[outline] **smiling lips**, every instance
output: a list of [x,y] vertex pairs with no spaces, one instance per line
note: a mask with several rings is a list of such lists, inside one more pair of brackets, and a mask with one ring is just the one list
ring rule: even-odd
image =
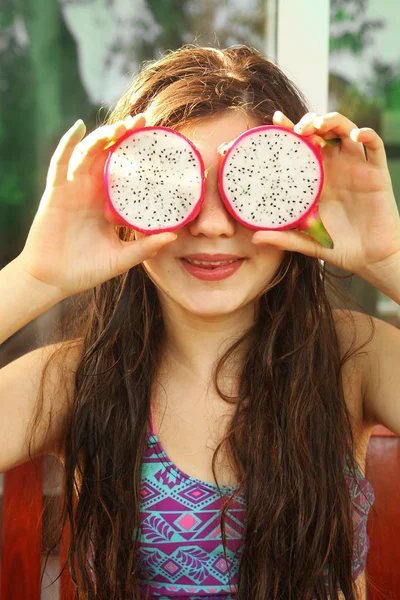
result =
[[186,271],[196,278],[211,281],[215,281],[227,278],[237,271],[244,261],[244,259],[236,255],[224,254],[191,254],[180,259]]

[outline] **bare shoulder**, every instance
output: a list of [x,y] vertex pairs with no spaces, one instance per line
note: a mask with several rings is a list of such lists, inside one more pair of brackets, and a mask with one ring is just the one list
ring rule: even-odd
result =
[[[342,371],[341,369],[344,396],[350,413],[352,415],[354,426],[354,432],[358,441],[361,442],[369,432],[367,426],[367,431],[364,423],[363,404],[364,387],[365,383],[366,359],[364,349],[358,350],[368,338],[364,339],[365,335],[362,331],[361,314],[353,311],[344,311],[340,309],[335,309],[332,311],[339,347],[340,357],[343,362]],[[359,351],[353,353],[354,349]]]
[[[81,351],[82,343],[79,339],[46,346],[29,352],[8,364],[0,370],[0,473],[8,470],[29,460],[29,446],[33,424],[36,433],[32,440],[31,453],[32,457],[47,454],[59,455],[62,444],[65,428],[74,394],[75,374]],[[43,385],[43,396],[39,395]]]
[[370,336],[372,331],[371,326],[371,318],[374,322],[373,318],[356,311],[348,310],[343,310],[338,308],[332,310],[332,312],[339,341],[342,350],[347,351],[353,348],[358,348],[366,342]]
[[400,435],[400,402],[398,390],[400,389],[400,330],[387,322],[375,317],[370,317],[355,311],[351,311],[351,318],[344,311],[334,310],[334,318],[339,341],[344,352],[349,344],[356,348],[363,346],[352,361],[354,369],[360,379],[362,398],[362,410],[364,427],[372,428],[376,425],[382,425]]

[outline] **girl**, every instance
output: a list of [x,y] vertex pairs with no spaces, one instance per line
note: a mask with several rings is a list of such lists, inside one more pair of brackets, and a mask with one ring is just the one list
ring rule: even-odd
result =
[[[365,598],[365,566],[369,542],[365,527],[375,493],[364,475],[366,447],[374,424],[381,423],[400,433],[399,383],[400,331],[382,321],[332,306],[339,293],[331,281],[323,261],[357,274],[398,302],[400,297],[400,222],[381,138],[370,128],[359,129],[342,114],[310,114],[300,92],[276,66],[246,46],[224,50],[187,46],[147,65],[118,101],[106,124],[83,139],[85,128],[81,121],[64,135],[51,161],[45,191],[22,253],[1,272],[3,302],[1,332],[3,340],[60,300],[73,297],[75,318],[67,317],[63,336],[7,365],[1,372],[0,467],[4,471],[37,455],[54,454],[63,462],[64,492],[61,523],[70,522],[69,568],[80,598],[112,599],[233,598],[248,600]],[[324,248],[302,231],[251,231],[234,220],[225,209],[216,187],[221,146],[254,126],[273,123],[296,131],[323,145],[323,138],[341,137],[341,146],[322,148],[326,179],[320,205],[322,219],[334,241],[334,249]],[[175,234],[144,235],[114,224],[104,211],[105,195],[102,176],[109,146],[128,131],[146,125],[171,126],[191,139],[202,155],[208,171],[205,200],[199,215]],[[183,262],[194,255],[210,260],[245,259],[232,276],[210,283],[187,272]]]

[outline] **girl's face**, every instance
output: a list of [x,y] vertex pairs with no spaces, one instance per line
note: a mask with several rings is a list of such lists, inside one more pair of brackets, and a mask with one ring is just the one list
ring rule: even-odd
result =
[[[253,315],[254,302],[262,288],[271,280],[284,256],[284,251],[268,245],[253,245],[251,239],[255,232],[239,223],[229,214],[223,203],[218,190],[218,176],[221,154],[218,150],[222,144],[232,141],[243,132],[260,124],[236,110],[183,127],[178,130],[191,140],[201,154],[208,173],[206,181],[205,196],[201,210],[195,219],[175,232],[178,236],[176,240],[160,250],[156,256],[143,263],[148,274],[157,287],[159,297],[163,312],[175,312],[178,307],[191,314],[206,319],[216,319],[245,311]],[[228,255],[242,260],[234,266],[241,265],[227,277],[216,281],[202,279],[196,276],[183,258],[195,254],[219,255]],[[147,234],[136,232],[136,238]]]

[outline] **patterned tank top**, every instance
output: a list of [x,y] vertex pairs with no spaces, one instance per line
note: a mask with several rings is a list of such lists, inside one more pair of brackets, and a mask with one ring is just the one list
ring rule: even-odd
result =
[[[224,554],[219,520],[222,501],[216,484],[201,481],[182,472],[167,456],[157,436],[151,418],[151,426],[147,438],[147,446],[141,469],[141,524],[140,547],[143,598],[148,593],[152,600],[200,600],[204,598],[211,600],[233,600],[235,595],[242,537],[244,529],[245,511],[244,499],[241,495],[227,513],[226,524],[226,562]],[[367,529],[368,513],[375,499],[372,486],[358,469],[357,483],[345,463],[344,468],[354,507],[354,525],[356,545],[353,555],[353,575],[354,581],[365,568],[369,544]],[[223,494],[230,493],[236,488],[220,485]],[[327,566],[324,571],[326,585],[329,571]]]

